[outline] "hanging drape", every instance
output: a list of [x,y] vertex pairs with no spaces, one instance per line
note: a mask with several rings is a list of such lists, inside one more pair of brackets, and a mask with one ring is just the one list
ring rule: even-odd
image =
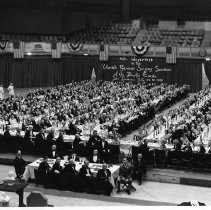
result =
[[[114,74],[118,71],[121,64],[120,57],[109,57],[109,62],[103,62],[99,61],[99,56],[82,56],[76,55],[64,56],[60,59],[53,59],[49,56],[45,56],[39,57],[35,56],[22,59],[13,59],[12,55],[0,55],[0,83],[6,88],[11,81],[15,87],[45,87],[69,83],[72,81],[90,80],[91,78],[92,69],[95,69],[97,80],[106,80],[111,81]],[[171,72],[157,72],[157,76],[163,79],[163,82],[169,84],[173,84],[177,83],[178,85],[189,84],[191,87],[191,92],[195,92],[201,90],[202,86],[202,75],[201,60],[193,59],[177,59],[177,64],[173,65],[167,64],[165,62],[165,58],[154,58],[153,61],[149,65],[155,66],[157,65],[171,67]],[[209,79],[211,78],[211,71],[209,71],[211,64],[206,63],[204,68]],[[105,69],[106,64],[109,67],[116,67],[116,69],[109,68]]]

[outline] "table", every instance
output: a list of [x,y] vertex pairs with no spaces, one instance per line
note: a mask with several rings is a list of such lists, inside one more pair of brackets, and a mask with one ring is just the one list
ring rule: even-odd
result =
[[[38,169],[39,165],[42,161],[42,158],[40,158],[30,164],[28,164],[23,175],[23,178],[26,180],[30,179],[28,178],[35,179],[34,169]],[[114,180],[118,177],[119,167],[121,166],[115,165],[108,165],[108,167],[111,172],[111,177],[110,181],[113,186],[115,186]],[[98,170],[102,168],[102,164],[89,163],[89,166],[94,177],[96,177]],[[84,163],[80,162],[75,161],[76,169],[78,172]],[[48,162],[51,167],[55,163],[55,159],[48,159]],[[64,166],[64,164],[68,161],[64,160],[61,160],[61,165]]]
[[0,191],[13,192],[17,193],[19,197],[19,207],[24,207],[26,206],[23,201],[23,197],[24,189],[28,184],[25,180],[21,181],[17,179],[18,180],[11,180],[5,181],[1,184],[0,185]]

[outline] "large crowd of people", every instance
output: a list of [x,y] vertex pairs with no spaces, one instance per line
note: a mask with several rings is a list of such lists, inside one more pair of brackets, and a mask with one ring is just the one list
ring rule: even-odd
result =
[[[1,142],[6,150],[13,150],[17,149],[11,141],[10,130],[15,130],[16,142],[19,149],[32,153],[48,153],[52,145],[56,143],[59,149],[63,148],[62,141],[64,134],[71,135],[86,135],[90,136],[97,129],[100,138],[117,138],[118,134],[124,135],[129,131],[134,130],[148,119],[153,117],[157,111],[166,107],[187,96],[189,88],[188,86],[178,87],[175,85],[166,85],[164,84],[152,87],[145,87],[138,84],[130,84],[116,83],[105,81],[83,81],[78,83],[74,82],[69,84],[50,88],[46,90],[40,89],[33,92],[29,92],[26,97],[14,96],[1,100],[0,115],[0,126],[4,132],[4,136]],[[55,129],[59,134],[55,143]],[[47,140],[44,134],[48,130]],[[24,138],[21,139],[22,130],[24,133]]]

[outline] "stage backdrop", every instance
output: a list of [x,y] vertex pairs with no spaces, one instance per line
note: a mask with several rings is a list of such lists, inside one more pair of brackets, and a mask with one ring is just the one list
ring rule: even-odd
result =
[[177,59],[177,64],[166,64],[165,58],[148,58],[126,57],[109,57],[109,62],[100,62],[98,56],[80,56],[74,55],[68,56],[64,56],[60,59],[54,60],[50,57],[45,56],[39,57],[29,57],[22,59],[13,59],[12,55],[0,55],[0,83],[6,88],[10,82],[13,82],[15,87],[45,87],[64,84],[68,83],[72,81],[90,80],[91,78],[92,69],[94,68],[98,80],[108,80],[121,81],[125,82],[130,81],[134,82],[139,81],[149,84],[157,83],[155,84],[164,83],[173,84],[177,83],[178,85],[189,84],[192,92],[196,92],[202,89],[202,60],[184,59]]

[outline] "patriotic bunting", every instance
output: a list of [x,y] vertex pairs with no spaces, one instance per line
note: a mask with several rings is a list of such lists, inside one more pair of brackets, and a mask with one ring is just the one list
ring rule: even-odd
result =
[[81,51],[82,47],[83,49],[83,44],[81,43],[67,43],[68,49],[71,51],[69,52],[74,52],[75,53]]
[[141,56],[147,53],[147,52],[149,48],[149,46],[145,45],[143,46],[132,46],[132,49],[135,54],[139,56]]
[[5,51],[7,45],[7,41],[2,41],[4,40],[0,41],[0,49],[1,51]]

